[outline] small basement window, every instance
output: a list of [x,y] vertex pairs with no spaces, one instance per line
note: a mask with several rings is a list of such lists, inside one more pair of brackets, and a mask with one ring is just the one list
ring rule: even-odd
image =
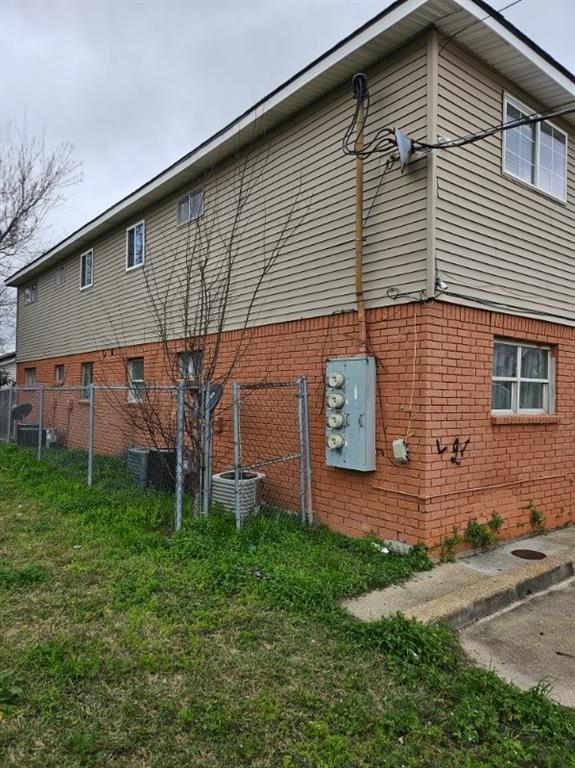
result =
[[177,216],[178,224],[184,224],[199,218],[203,214],[204,206],[204,195],[203,191],[194,191],[179,200],[177,206]]
[[32,283],[24,288],[24,302],[27,306],[36,302],[37,294],[37,288],[36,283]]
[[142,402],[145,387],[144,374],[144,358],[133,358],[128,360],[127,372],[128,374],[128,402]]
[[[567,135],[550,122],[543,122],[526,124],[503,132],[504,171],[509,174],[525,182],[562,201],[566,200]],[[504,122],[516,121],[531,116],[533,112],[513,101],[505,98],[504,109]]]
[[91,287],[93,283],[93,264],[94,266],[93,250],[85,251],[81,256],[81,282],[80,289],[82,290]]
[[145,232],[144,222],[142,221],[130,227],[126,231],[126,271],[134,269],[144,264]]
[[551,412],[553,399],[552,382],[552,356],[549,347],[500,340],[496,340],[494,345],[492,399],[492,412],[496,414],[538,414]]
[[89,399],[89,388],[93,381],[93,362],[86,362],[81,364],[81,382],[82,388],[81,393],[81,397],[84,401]]

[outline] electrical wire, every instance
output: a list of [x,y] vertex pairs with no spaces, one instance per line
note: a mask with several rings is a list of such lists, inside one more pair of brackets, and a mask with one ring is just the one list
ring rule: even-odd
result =
[[533,113],[522,118],[497,124],[482,131],[470,134],[454,139],[432,144],[414,140],[413,145],[416,150],[424,150],[443,149],[461,147],[478,141],[500,132],[527,125],[535,124],[553,118],[575,113],[575,105],[569,107],[557,109],[553,111],[544,113]]
[[[478,18],[473,21],[447,38],[439,50],[439,56],[450,42],[467,30],[479,23],[493,17],[493,14],[490,13],[481,18]],[[504,11],[520,3],[523,0],[512,0],[514,1],[496,11],[496,13],[500,14]],[[438,21],[439,21],[446,17],[441,17]]]
[[353,78],[354,92],[356,104],[351,122],[344,134],[342,141],[342,151],[344,155],[358,157],[365,159],[376,153],[390,154],[396,147],[394,129],[386,127],[378,129],[373,137],[364,146],[363,150],[356,150],[355,145],[357,138],[357,126],[360,109],[363,104],[364,109],[363,128],[362,132],[364,136],[368,122],[371,103],[371,98],[365,76],[358,74]]
[[389,156],[386,161],[385,165],[380,177],[377,187],[373,196],[367,213],[364,219],[363,226],[365,227],[369,219],[373,209],[373,207],[378,196],[385,177],[388,172],[391,171],[395,163],[395,156]]

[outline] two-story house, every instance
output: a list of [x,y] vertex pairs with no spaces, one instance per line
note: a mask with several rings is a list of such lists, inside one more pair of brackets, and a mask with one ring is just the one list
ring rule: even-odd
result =
[[[177,350],[188,330],[181,317],[190,254],[209,254],[209,269],[234,258],[221,337],[222,360],[230,361],[241,342],[245,347],[232,373],[239,380],[309,376],[314,508],[318,517],[335,528],[356,534],[372,531],[386,538],[435,545],[474,518],[484,522],[495,513],[503,519],[502,536],[528,534],[534,508],[544,515],[549,528],[574,522],[575,507],[575,111],[575,77],[481,0],[399,0],[193,151],[12,276],[7,284],[18,287],[17,350],[19,383],[125,381],[124,359],[134,380],[152,382],[168,380],[161,352],[166,341]],[[376,361],[375,470],[361,473],[326,463],[325,359],[364,353],[357,301],[364,289],[366,350]],[[364,141],[392,136],[386,129],[398,129],[420,144],[404,171],[384,153],[367,153],[363,165],[360,246],[356,246],[357,158],[342,153],[342,141],[355,116],[351,80],[358,71],[366,74],[370,97]],[[493,128],[490,135],[454,148],[448,142]],[[230,441],[231,426],[226,416],[219,439]],[[513,129],[501,130],[503,122],[529,119]],[[192,285],[191,305],[202,301]],[[356,284],[359,247],[360,292]]]

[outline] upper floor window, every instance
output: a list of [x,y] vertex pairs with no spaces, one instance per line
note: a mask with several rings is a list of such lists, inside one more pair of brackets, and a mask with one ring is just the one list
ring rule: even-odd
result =
[[144,239],[145,237],[144,222],[142,221],[130,227],[126,230],[126,271],[133,269],[144,264]]
[[36,367],[30,368],[25,368],[25,385],[30,386],[34,386],[36,383]]
[[60,287],[65,283],[66,275],[66,271],[64,266],[60,266],[55,269],[54,274],[54,282],[56,287]]
[[492,411],[504,413],[543,413],[552,411],[551,369],[552,363],[550,348],[544,346],[524,344],[503,340],[496,340],[494,345]]
[[141,402],[143,399],[143,395],[145,387],[144,374],[144,358],[133,358],[128,360],[127,372],[128,376],[128,400],[131,402]]
[[80,288],[84,289],[92,286],[93,282],[93,264],[94,266],[93,250],[85,251],[81,256],[81,283]]
[[24,288],[24,303],[27,305],[33,304],[36,300],[37,296],[37,288],[36,283],[32,283]]
[[177,206],[177,219],[179,224],[183,224],[194,220],[198,218],[203,214],[204,204],[204,196],[203,191],[194,191],[179,200]]
[[[526,124],[503,132],[504,162],[504,170],[513,176],[561,200],[566,200],[566,173],[567,135],[548,121]],[[522,119],[533,115],[531,111],[515,102],[506,99],[504,121],[508,122]]]

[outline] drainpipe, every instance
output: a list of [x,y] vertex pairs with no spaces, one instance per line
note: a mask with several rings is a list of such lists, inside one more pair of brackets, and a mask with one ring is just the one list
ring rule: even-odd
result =
[[364,160],[361,154],[364,148],[364,128],[365,118],[364,99],[367,92],[367,81],[364,74],[356,74],[353,79],[353,86],[354,94],[358,102],[358,108],[356,132],[356,137],[354,147],[356,155],[355,204],[355,284],[356,306],[358,318],[358,344],[360,354],[366,354],[367,348],[367,326],[366,321],[363,282],[363,227],[364,205]]

